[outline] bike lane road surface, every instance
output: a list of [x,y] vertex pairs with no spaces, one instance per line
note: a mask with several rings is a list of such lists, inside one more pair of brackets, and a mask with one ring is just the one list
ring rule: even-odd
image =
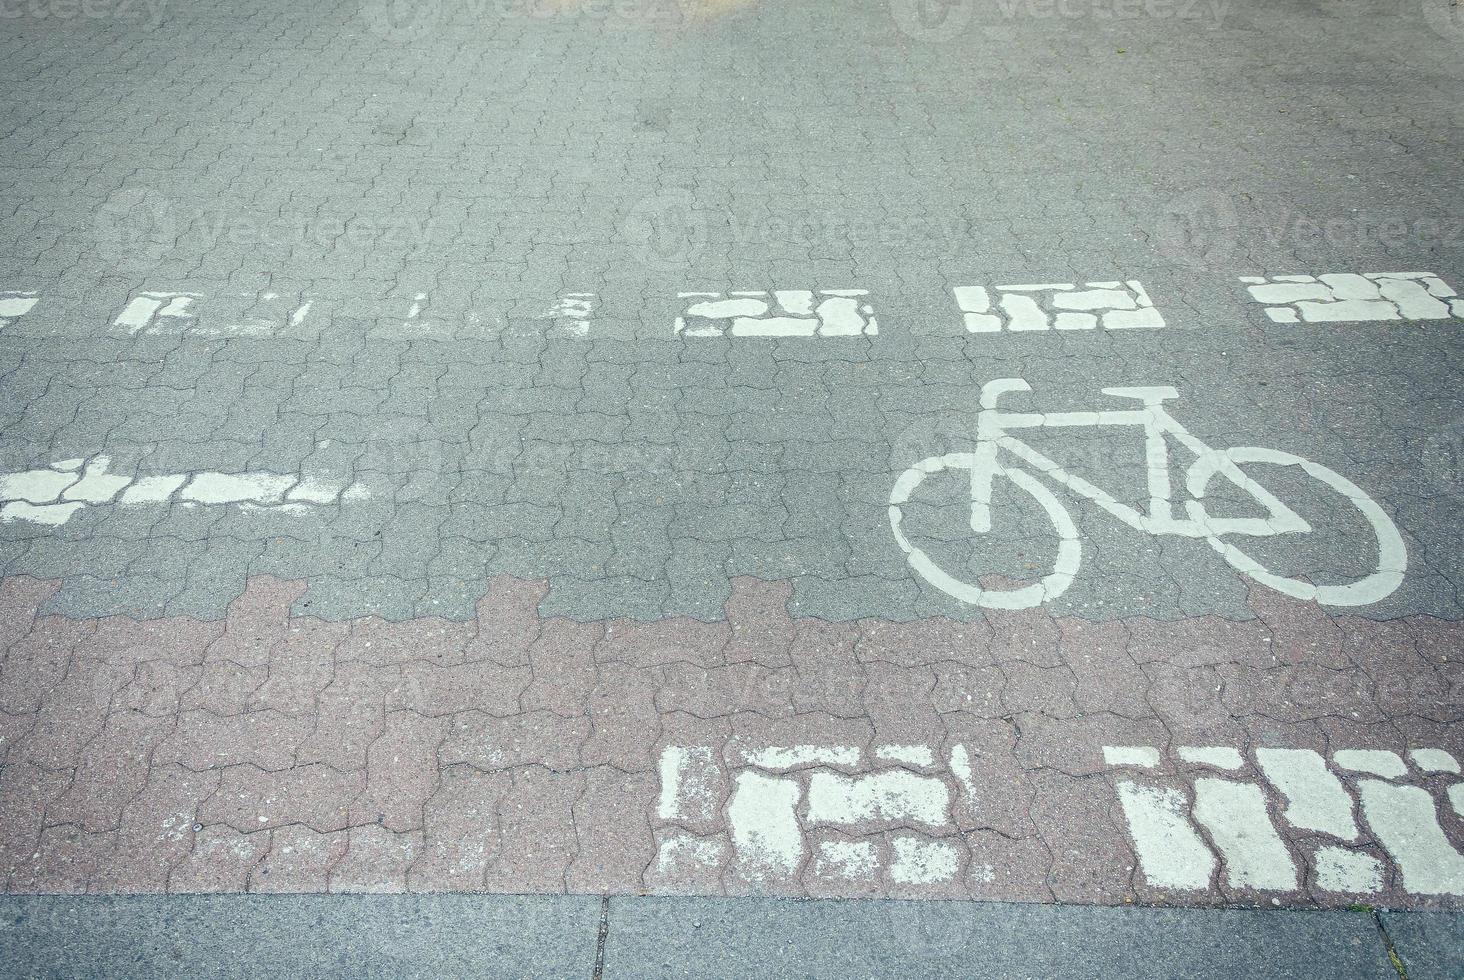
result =
[[[667,36],[618,22],[619,46],[596,45],[602,22],[552,17],[455,49],[437,32],[404,46],[395,27],[343,35],[329,16],[273,11],[349,67],[293,66],[314,94],[299,122],[282,119],[260,72],[222,66],[168,127],[61,102],[55,120],[11,107],[18,193],[0,324],[5,510],[0,515],[0,872],[9,893],[468,892],[997,899],[1044,903],[1456,907],[1464,893],[1464,741],[1460,737],[1458,316],[1283,323],[1240,277],[1339,274],[1320,303],[1344,302],[1366,273],[1417,270],[1464,283],[1460,243],[1368,237],[1360,244],[1275,231],[1267,203],[1354,221],[1357,200],[1390,219],[1457,207],[1454,122],[1419,108],[1404,155],[1391,125],[1343,113],[1267,125],[1269,148],[1229,159],[1243,179],[1186,148],[1203,134],[1187,120],[1135,132],[1113,108],[1092,104],[1098,187],[1063,178],[1075,149],[1053,134],[1028,155],[969,148],[966,134],[1072,133],[1072,120],[1024,107],[1024,86],[1060,84],[1003,54],[979,69],[1001,92],[981,105],[912,85],[932,58],[964,92],[962,46],[923,45],[860,78],[901,108],[841,116],[866,154],[835,174],[795,137],[813,122],[750,37],[776,45],[790,24],[757,10]],[[1335,473],[1363,497],[1294,467],[1244,467],[1300,521],[1287,523],[1238,485],[1206,488],[1207,513],[1288,531],[1246,536],[1245,553],[1302,591],[1402,571],[1398,587],[1362,606],[1319,605],[1243,575],[1203,538],[1131,527],[1094,498],[1145,508],[1159,485],[1186,515],[1193,451],[1146,445],[1135,427],[1030,428],[1022,437],[1063,468],[995,482],[990,530],[973,532],[970,480],[934,475],[905,509],[901,528],[955,578],[999,594],[1066,568],[1072,582],[1028,609],[981,608],[909,565],[890,526],[891,490],[919,460],[976,452],[982,386],[1006,377],[1031,383],[1002,406],[1039,414],[1113,411],[1110,387],[1173,386],[1169,414],[1204,446],[1274,449]],[[1075,68],[1139,105],[1157,92],[1108,50],[1155,38],[1183,93],[1244,114],[1301,81],[1276,68],[1236,99],[1182,64],[1193,26],[1144,21],[1127,33],[1057,24],[1088,56]],[[973,284],[1137,303],[1139,281],[1163,327],[1022,330],[1022,303],[993,331],[972,328]],[[78,26],[76,50],[127,68],[127,42],[177,58],[147,76],[145,106],[182,100],[220,24],[187,11],[168,23],[184,45],[115,24]],[[446,239],[354,247],[308,217],[304,241],[257,222],[288,209],[289,187],[346,221],[438,220]],[[665,87],[689,45],[725,80],[746,54],[762,115],[719,131],[706,115],[734,113],[715,85],[681,97]],[[1249,8],[1205,34],[1236,78],[1248,77],[1271,18],[1345,39],[1347,24]],[[596,130],[504,38],[623,87]],[[7,70],[38,94],[61,99],[65,37],[34,28]],[[772,290],[792,321],[711,328],[690,307]],[[910,28],[877,4],[850,15],[851,51],[904,50]],[[204,94],[245,99],[224,121],[265,120],[247,162],[194,148],[228,144]],[[767,226],[808,194],[809,175],[828,176],[833,233]],[[1420,18],[1364,20],[1443,66],[1456,43]],[[965,221],[956,241],[856,235],[860,220],[911,228],[952,211]],[[466,91],[485,108],[471,134],[422,109]],[[1014,49],[1065,66],[1052,25],[1021,23]],[[660,217],[686,203],[658,179],[691,168],[689,218],[662,249]],[[839,104],[848,59],[815,63],[822,104]],[[83,215],[36,177],[70,159]],[[840,301],[808,337],[797,306],[811,292]],[[1408,107],[1455,83],[1401,79],[1391,97]],[[81,152],[98,134],[119,149],[94,180]],[[1294,172],[1301,152],[1326,160],[1323,186]],[[1195,208],[1212,212],[1219,240],[1188,235]],[[908,175],[909,197],[876,195],[891,173]],[[757,167],[707,165],[741,145]],[[483,155],[498,155],[503,186],[484,184]],[[995,213],[971,205],[1002,189]]]

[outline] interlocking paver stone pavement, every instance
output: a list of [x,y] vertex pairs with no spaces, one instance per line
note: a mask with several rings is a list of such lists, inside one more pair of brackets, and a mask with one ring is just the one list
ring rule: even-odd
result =
[[[474,622],[362,619],[337,622],[288,612],[300,586],[257,577],[217,625],[185,618],[61,620],[40,611],[60,584],[13,577],[3,583],[12,630],[0,680],[13,695],[4,705],[4,866],[7,890],[135,892],[241,888],[265,891],[496,891],[969,897],[1094,902],[1272,902],[1343,907],[1360,900],[1450,908],[1460,896],[1455,847],[1462,831],[1458,678],[1457,625],[1421,616],[1389,621],[1337,615],[1312,628],[1339,634],[1341,655],[1278,643],[1288,622],[1317,616],[1313,604],[1266,597],[1248,620],[1196,617],[1177,630],[1141,616],[1100,625],[1032,612],[992,613],[984,630],[953,621],[835,623],[794,617],[766,599],[779,593],[760,580],[735,579],[722,623],[689,626],[685,649],[667,641],[667,626],[624,619],[578,623],[533,612],[543,583],[496,578]],[[1215,822],[1199,798],[1228,786],[1263,787],[1272,813]],[[1145,823],[1171,811],[1201,854],[1187,865],[1164,858],[1174,842]],[[1095,659],[1114,663],[1103,702],[1088,704],[1075,695]],[[1268,869],[1250,867],[1256,837],[1275,841]],[[782,641],[755,649],[734,642],[750,633]],[[1341,800],[1342,816],[1317,822],[1329,799]]]
[[[1380,280],[1464,285],[1464,26],[1443,3],[981,4],[851,3],[443,4],[264,0],[243,10],[213,4],[17,9],[0,34],[0,875],[7,893],[464,892],[893,898],[1456,910],[1464,896],[1463,454],[1459,318],[1377,319],[1378,301],[1343,294]],[[1140,405],[1103,388],[1168,387],[1174,517],[1266,518],[1245,540],[1162,525],[1147,502],[1162,481],[1154,445],[1091,414]],[[986,387],[1004,378],[1004,411],[1038,413],[1022,477],[995,470],[991,529],[977,536],[970,489]],[[1330,302],[1365,304],[1370,317],[1278,323],[1242,279],[1324,275]],[[1140,282],[1163,327],[1073,330],[1077,308],[1125,308]],[[1067,311],[1012,306],[1001,330],[969,332],[961,310],[977,286]],[[1276,494],[1247,498],[1229,459]]]

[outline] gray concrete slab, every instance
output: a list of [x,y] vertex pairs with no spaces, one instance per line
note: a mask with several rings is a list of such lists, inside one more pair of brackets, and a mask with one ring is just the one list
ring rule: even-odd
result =
[[1385,928],[1409,980],[1456,980],[1464,975],[1464,918],[1453,914],[1426,912],[1386,912],[1381,915]]
[[1260,910],[1194,910],[889,901],[867,902],[637,898],[612,902],[604,977],[830,977],[1135,978],[1378,978],[1396,978],[1372,915],[1365,912],[1303,912]]
[[235,895],[160,898],[49,896],[0,899],[0,975],[15,977],[243,977],[266,976],[289,977],[588,977],[592,973],[601,901],[590,897],[450,896]]
[[[34,896],[0,900],[0,975],[35,977],[277,976],[706,977],[1226,977],[1348,978],[1397,976],[1371,913],[1269,910],[1124,908],[953,902],[736,900],[672,898],[612,899],[602,964],[596,963],[600,900],[589,896],[530,897],[499,895],[197,895],[164,897]],[[1384,921],[1411,978],[1457,977],[1464,918],[1448,913],[1384,913]]]

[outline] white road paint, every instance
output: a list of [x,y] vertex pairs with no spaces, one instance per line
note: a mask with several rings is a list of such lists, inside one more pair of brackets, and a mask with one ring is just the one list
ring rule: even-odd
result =
[[1368,773],[1388,779],[1399,779],[1407,774],[1407,768],[1400,757],[1395,752],[1375,750],[1340,750],[1333,753],[1333,761],[1338,767],[1355,772]]
[[[1359,487],[1330,469],[1289,453],[1258,447],[1211,448],[1170,415],[1162,403],[1179,396],[1171,386],[1113,387],[1102,389],[1106,395],[1139,403],[1122,409],[1063,412],[1015,412],[998,407],[1004,396],[1033,390],[1023,378],[1003,378],[983,385],[973,450],[920,459],[900,474],[890,492],[888,518],[893,535],[913,571],[935,588],[962,601],[987,608],[1030,609],[1060,595],[1072,584],[1081,563],[1081,544],[1072,515],[1040,478],[1060,486],[1134,529],[1148,534],[1202,538],[1240,573],[1283,594],[1328,605],[1350,606],[1372,604],[1391,594],[1402,583],[1408,560],[1402,537],[1389,515]],[[994,481],[1000,476],[1033,497],[1045,512],[1058,538],[1052,571],[1031,584],[1009,589],[988,589],[949,573],[912,541],[903,525],[904,507],[928,477],[953,469],[970,488],[970,531],[978,536],[991,530],[994,519],[991,504]],[[1287,577],[1271,572],[1234,543],[1235,539],[1309,533],[1312,526],[1243,469],[1254,472],[1272,466],[1297,469],[1327,490],[1343,496],[1370,525],[1376,544],[1376,570],[1353,582],[1318,586],[1308,577]],[[1144,440],[1149,500],[1145,510],[1120,502],[1116,495],[1069,471],[1013,433],[1042,427],[1099,429],[1106,434],[1122,426],[1138,429]],[[1216,476],[1231,490],[1247,493],[1267,516],[1234,518],[1211,517],[1202,501]],[[1171,442],[1186,448],[1193,458],[1183,482],[1185,518],[1176,515],[1170,457]]]
[[682,817],[682,780],[690,752],[702,752],[710,756],[710,749],[673,746],[663,750],[659,762],[659,771],[661,786],[661,793],[657,811],[658,817],[663,820],[674,820]]
[[[659,850],[649,875],[683,880],[717,877],[728,863],[745,879],[774,885],[806,874],[870,886],[933,887],[953,881],[966,869],[980,880],[992,880],[998,871],[977,857],[961,831],[971,827],[978,792],[997,800],[1009,787],[978,784],[967,745],[952,745],[942,766],[934,744],[876,743],[866,751],[855,745],[746,745],[735,739],[722,748],[704,745],[666,747],[660,755],[660,789],[651,809]],[[1448,770],[1444,750],[1422,746],[1408,753],[1416,768],[1395,778],[1427,781],[1429,787],[1359,776],[1357,804],[1338,772],[1342,760],[1378,762],[1363,750],[1340,748],[1330,760],[1312,750],[1267,747],[1256,750],[1256,767],[1288,801],[1277,818],[1265,782],[1197,773],[1177,778],[1157,746],[1102,746],[1105,761],[1121,774],[1113,784],[1143,880],[1156,888],[1202,892],[1217,886],[1272,893],[1297,893],[1308,870],[1318,890],[1365,899],[1381,891],[1389,877],[1378,853],[1387,852],[1404,890],[1420,895],[1464,895],[1464,861],[1439,820],[1439,807],[1452,807],[1464,818],[1464,781],[1440,788],[1432,773]],[[1175,759],[1212,769],[1246,771],[1246,755],[1236,746],[1175,746]],[[1362,836],[1352,818],[1356,805],[1371,836]]]
[[33,292],[19,291],[0,291],[0,332],[8,327],[31,310],[39,300],[38,294]]
[[265,472],[226,473],[210,472],[132,476],[110,473],[110,458],[99,455],[88,460],[75,459],[61,460],[48,467],[0,475],[0,523],[18,521],[59,527],[85,507],[115,504],[122,506],[158,505],[175,501],[187,505],[237,504],[247,507],[303,508],[311,504],[332,503],[351,496],[353,490],[364,496],[366,488],[331,486],[301,480],[297,475]]
[[[1240,277],[1252,297],[1263,304],[1270,319],[1280,323],[1464,319],[1464,298],[1438,276],[1427,272],[1370,272]],[[1167,325],[1140,280],[959,285],[950,287],[968,333],[1158,329]],[[675,321],[674,334],[689,336],[803,337],[876,335],[879,327],[865,289],[775,289],[771,290],[697,291],[677,293],[688,305]],[[193,335],[204,337],[264,337],[284,335],[303,326],[318,303],[316,297],[271,293],[230,292],[207,298],[198,292],[148,289],[135,293],[113,321],[114,326],[128,334]],[[564,292],[539,315],[552,322],[555,334],[586,338],[600,301],[594,292]],[[417,334],[428,328],[429,293],[417,291],[392,312],[404,332]],[[29,312],[43,298],[34,291],[0,290],[0,330]],[[450,311],[469,325],[482,326],[485,313],[472,309]]]
[[1400,320],[1430,320],[1464,317],[1464,303],[1450,286],[1434,274],[1423,272],[1376,272],[1359,274],[1284,275],[1269,277],[1241,277],[1253,299],[1266,305],[1266,315],[1276,323],[1321,322],[1354,322]]
[[676,829],[663,836],[656,855],[655,866],[657,873],[664,878],[705,868],[715,868],[725,860],[729,846],[724,833],[702,838]]
[[207,504],[220,504],[250,502],[268,504],[279,503],[286,492],[297,483],[299,478],[293,474],[204,472],[193,475],[179,495],[181,499]]
[[1464,896],[1464,857],[1451,845],[1438,821],[1433,797],[1424,789],[1414,786],[1402,786],[1373,779],[1363,779],[1358,782],[1359,795],[1367,824],[1398,867],[1404,889],[1415,894]]
[[192,304],[201,294],[185,292],[155,291],[145,291],[139,293],[130,300],[115,320],[114,325],[123,328],[130,335],[136,335],[144,331],[153,332],[160,321],[186,321],[194,319]]
[[189,474],[170,474],[139,478],[124,491],[120,502],[126,505],[165,503],[177,492],[189,478]]
[[[1208,850],[1200,857],[1188,820],[1203,828],[1223,859],[1226,879],[1231,886],[1270,891],[1294,891],[1301,871],[1270,817],[1263,787],[1254,783],[1200,776],[1194,780],[1194,813],[1186,814],[1184,794],[1171,786],[1145,786],[1122,778],[1117,785],[1138,856],[1149,880],[1164,887],[1204,888],[1213,864]],[[1259,769],[1289,802],[1280,817],[1295,830],[1320,835],[1311,853],[1318,887],[1331,892],[1365,897],[1383,888],[1384,869],[1374,856],[1335,842],[1359,840],[1352,795],[1321,754],[1311,750],[1262,748],[1255,752]],[[1421,786],[1364,778],[1358,780],[1358,805],[1374,838],[1397,864],[1405,891],[1430,895],[1464,895],[1464,859],[1449,840],[1438,817],[1443,801]],[[1391,781],[1410,776],[1397,753],[1342,748],[1333,754],[1333,765],[1346,772],[1383,770]],[[1424,778],[1453,757],[1438,749],[1420,748],[1409,754],[1418,761],[1416,772]],[[1464,783],[1457,783],[1444,790],[1450,804],[1464,816]]]
[[[199,338],[263,338],[288,336],[298,332],[316,310],[318,299],[307,295],[286,295],[274,292],[205,294],[195,292],[148,290],[137,293],[114,319],[113,326],[129,335],[194,337]],[[452,334],[451,320],[433,319],[434,310],[429,292],[416,292],[406,296],[355,307],[351,317],[373,316],[393,322],[402,333],[421,337],[437,329]],[[586,339],[600,302],[594,292],[564,292],[531,316],[550,322],[545,335]],[[479,310],[455,311],[467,322],[481,329],[485,321]],[[31,297],[35,294],[0,294],[0,311],[7,310],[6,296]],[[8,323],[5,313],[0,313],[0,328]]]
[[1355,851],[1336,845],[1326,845],[1317,849],[1314,860],[1318,888],[1328,891],[1348,895],[1361,896],[1375,893],[1383,888],[1383,866],[1378,860],[1365,852]]
[[804,842],[800,826],[794,811],[801,795],[799,784],[793,781],[770,777],[754,771],[744,771],[736,777],[735,788],[728,809],[728,819],[739,868],[749,877],[792,876],[798,869],[804,853]]
[[790,746],[776,746],[742,751],[742,758],[746,764],[773,771],[786,770],[815,765],[830,765],[850,767],[858,766],[863,758],[859,747],[846,746],[794,745]]
[[1460,774],[1461,770],[1459,762],[1449,753],[1438,749],[1423,748],[1411,750],[1409,756],[1415,767],[1424,772]]
[[1284,795],[1288,802],[1282,816],[1292,825],[1300,829],[1321,832],[1346,841],[1355,840],[1358,832],[1353,816],[1353,802],[1341,781],[1327,768],[1325,760],[1319,753],[1309,750],[1262,748],[1256,752],[1258,766],[1269,781]]
[[902,769],[891,769],[863,776],[850,777],[837,772],[815,771],[809,781],[807,818],[810,824],[854,825],[870,822],[916,822],[937,827],[943,826],[950,821],[951,794],[947,783],[938,778],[918,775]]
[[998,285],[989,289],[983,286],[956,286],[952,290],[968,333],[985,333],[1060,330],[1084,330],[1157,329],[1166,326],[1163,319],[1138,280],[1116,281]]
[[689,337],[824,337],[874,335],[878,333],[878,324],[872,307],[866,300],[868,291],[855,289],[825,289],[678,293],[678,298],[690,302],[674,322],[674,334]]
[[296,296],[286,296],[276,292],[231,292],[220,294],[153,291],[138,294],[113,323],[132,335],[167,336],[185,336],[199,338],[265,338],[285,335],[304,324],[313,304],[312,300]]
[[935,763],[935,756],[931,747],[927,745],[902,745],[888,744],[877,747],[875,753],[877,758],[886,761],[927,768],[932,767]]
[[662,787],[658,815],[662,820],[699,819],[705,820],[711,817],[720,781],[720,773],[715,756],[709,747],[669,747],[663,751],[660,761],[660,771]]
[[[244,292],[209,297],[199,296],[194,304],[199,314],[197,322],[180,325],[187,335],[199,337],[243,337],[262,338],[282,335],[302,325],[307,319],[313,301],[296,296],[288,297],[272,291],[257,294]],[[179,325],[159,323],[152,332],[181,329]],[[210,308],[210,302],[232,307],[227,314]]]
[[326,504],[333,503],[341,494],[337,487],[329,483],[316,479],[307,477],[302,479],[288,490],[285,496],[287,500],[293,503]]
[[1209,777],[1195,779],[1194,818],[1208,833],[1223,857],[1226,881],[1233,887],[1272,890],[1291,890],[1297,887],[1297,873],[1289,852],[1271,822],[1262,790],[1256,785]]
[[62,496],[64,500],[93,504],[100,504],[109,502],[125,487],[131,482],[131,478],[107,473],[111,460],[103,455],[87,463],[81,479],[63,491]]
[[0,523],[8,523],[18,521],[49,526],[59,526],[64,524],[85,505],[79,502],[60,504],[35,505],[22,500],[9,502],[0,506]]
[[878,874],[880,864],[878,847],[873,841],[861,840],[826,840],[819,843],[814,862],[814,871],[817,876],[838,878],[850,881],[871,880]]
[[898,835],[891,840],[893,859],[890,866],[890,879],[896,883],[921,885],[934,884],[954,879],[959,867],[960,857],[957,847],[949,842],[925,839],[911,835]]
[[1243,758],[1238,749],[1232,747],[1216,746],[1181,746],[1176,749],[1179,759],[1188,763],[1226,770],[1238,770],[1244,765]]
[[564,293],[545,313],[545,318],[553,321],[553,332],[559,335],[576,338],[584,338],[589,335],[591,322],[598,303],[597,294],[589,292],[581,293]]
[[[1167,325],[1140,280],[959,285],[950,287],[968,333],[1159,329]],[[1283,323],[1464,318],[1464,300],[1436,274],[1424,272],[1371,272],[1241,278],[1272,320]],[[771,290],[695,291],[677,293],[688,304],[673,326],[676,335],[770,337],[865,336],[878,334],[878,323],[865,289],[775,289]],[[125,333],[219,337],[264,337],[284,335],[306,323],[318,301],[310,296],[235,292],[213,296],[206,315],[198,315],[206,297],[198,292],[148,289],[133,294],[112,323]],[[554,334],[586,338],[600,301],[594,292],[564,292],[539,315],[551,321]],[[429,293],[416,292],[393,312],[403,332],[417,334],[428,328]],[[0,330],[30,311],[42,297],[36,292],[0,290]],[[481,310],[454,310],[453,315],[474,326],[484,324]]]
[[402,326],[409,328],[411,324],[419,319],[425,304],[429,298],[427,293],[417,293],[414,296],[410,306],[406,315],[406,320]]
[[956,744],[951,748],[949,756],[949,763],[951,771],[965,792],[968,806],[974,806],[979,798],[974,775],[967,748],[962,744]]
[[32,470],[0,475],[0,501],[9,500],[24,501],[33,504],[42,504],[57,501],[62,493],[81,478],[74,468],[59,463],[49,469]]
[[1146,880],[1155,887],[1185,890],[1201,890],[1209,888],[1216,860],[1186,817],[1186,801],[1182,793],[1173,788],[1146,786],[1122,780],[1115,785],[1135,846],[1135,851]]
[[[875,744],[866,753],[855,745],[740,745],[734,741],[724,763],[721,752],[710,746],[671,746],[662,750],[659,764],[661,787],[653,808],[663,851],[653,867],[693,872],[699,855],[705,858],[700,871],[715,873],[714,863],[728,858],[747,879],[771,882],[790,879],[801,873],[871,883],[882,880],[904,886],[932,886],[953,879],[967,859],[967,846],[959,835],[954,807],[958,798],[973,800],[976,790],[965,745],[951,748],[949,770],[941,766],[934,745],[902,743]],[[699,833],[698,841],[724,835],[730,847],[726,852],[688,841],[675,832],[691,827]],[[932,770],[912,772],[907,765]]]
[[1129,766],[1145,768],[1153,768],[1158,766],[1161,760],[1161,754],[1157,748],[1140,746],[1103,746],[1102,751],[1105,764],[1112,766]]

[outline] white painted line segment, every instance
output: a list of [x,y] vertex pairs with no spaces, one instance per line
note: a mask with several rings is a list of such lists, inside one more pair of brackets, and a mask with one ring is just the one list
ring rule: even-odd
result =
[[1284,795],[1288,802],[1282,814],[1289,824],[1300,829],[1321,832],[1345,841],[1357,839],[1357,829],[1353,815],[1353,803],[1343,784],[1327,767],[1324,758],[1318,753],[1310,750],[1261,748],[1256,753],[1258,765],[1268,780]]
[[553,332],[564,336],[581,339],[588,337],[592,320],[598,304],[598,296],[591,292],[563,294],[545,313],[545,318],[553,321]]
[[664,820],[675,820],[687,817],[689,807],[704,803],[704,771],[709,768],[715,770],[715,762],[710,747],[676,747],[665,748],[660,758],[661,794],[657,815]]
[[891,744],[878,746],[874,752],[877,758],[886,761],[928,768],[935,764],[934,752],[930,746],[924,745],[898,745]]
[[124,328],[129,335],[134,335],[154,327],[158,320],[187,321],[195,319],[191,304],[202,294],[183,292],[155,291],[142,291],[130,300],[115,320],[114,325]]
[[1177,755],[1183,762],[1227,770],[1239,770],[1243,765],[1243,759],[1238,749],[1224,746],[1182,746],[1177,748]]
[[1215,867],[1215,858],[1187,819],[1185,797],[1173,788],[1146,786],[1122,780],[1117,783],[1118,796],[1135,846],[1135,851],[1146,880],[1155,887],[1183,890],[1203,890],[1209,887]]
[[[922,886],[951,880],[964,861],[965,846],[939,837],[957,830],[953,808],[963,789],[968,803],[976,792],[965,746],[951,748],[951,772],[915,773],[903,766],[939,768],[935,745],[892,743],[872,746],[867,758],[861,747],[849,745],[791,745],[736,748],[730,755],[738,767],[729,772],[713,748],[676,746],[663,749],[660,760],[661,788],[653,808],[657,820],[681,824],[693,821],[729,838],[736,869],[749,880],[772,881],[792,877],[810,855],[813,873],[849,880],[873,880],[882,875],[894,883]],[[721,861],[724,850],[685,840],[665,827],[655,869],[694,871],[698,861]],[[877,828],[892,834],[881,842],[849,840],[845,835],[866,833]],[[931,828],[932,836],[913,831],[916,826]]]
[[1407,774],[1407,768],[1400,757],[1395,752],[1374,750],[1338,750],[1333,755],[1333,760],[1340,768],[1356,772],[1372,774],[1388,779],[1399,779]]
[[4,330],[29,312],[35,306],[39,299],[39,295],[34,292],[22,291],[0,291],[0,331]]
[[1413,321],[1464,318],[1464,302],[1446,282],[1430,272],[1376,272],[1363,274],[1343,273],[1262,277],[1254,276],[1241,277],[1251,297],[1264,305],[1267,316],[1276,323],[1323,322],[1357,322],[1403,320]]
[[1154,768],[1158,766],[1161,756],[1158,748],[1141,746],[1102,746],[1102,752],[1105,763],[1111,766],[1129,766],[1147,768]]
[[859,747],[846,746],[792,745],[794,746],[777,746],[745,751],[741,755],[746,764],[771,771],[788,770],[817,764],[853,767],[858,766],[863,758]]
[[1209,833],[1224,861],[1226,880],[1232,887],[1274,890],[1291,890],[1297,887],[1296,869],[1289,852],[1270,821],[1263,792],[1257,785],[1203,776],[1195,781],[1194,819]]
[[929,840],[907,834],[894,837],[891,842],[893,857],[890,867],[890,879],[901,884],[927,885],[955,878],[959,865],[959,855],[955,846],[947,842]]
[[1459,762],[1449,753],[1443,750],[1428,748],[1410,750],[1409,757],[1420,771],[1431,773],[1444,773],[1459,774],[1461,770]]
[[206,471],[193,473],[132,476],[109,473],[110,459],[100,455],[84,462],[78,459],[59,461],[46,468],[0,474],[0,523],[20,521],[51,526],[63,525],[83,507],[116,503],[121,506],[157,505],[176,500],[185,504],[236,504],[246,507],[300,508],[310,504],[325,504],[369,495],[362,486],[340,487],[288,474],[265,472],[225,473]]
[[797,871],[804,853],[803,837],[795,813],[795,808],[801,796],[799,785],[794,781],[769,777],[754,771],[745,771],[737,775],[736,785],[728,811],[728,820],[740,870],[749,878],[764,878],[772,874],[790,876]]
[[1438,822],[1433,797],[1424,789],[1413,786],[1402,786],[1373,779],[1363,779],[1357,784],[1363,813],[1369,827],[1392,858],[1401,874],[1403,887],[1414,894],[1431,895],[1464,895],[1464,858],[1451,845]]
[[1077,286],[1070,283],[1048,283],[999,285],[989,288],[975,285],[951,287],[968,333],[986,333],[1061,330],[1084,330],[1159,329],[1166,325],[1140,281],[1115,281],[1088,282]]
[[1377,893],[1383,886],[1383,864],[1365,852],[1355,851],[1336,845],[1325,845],[1317,850],[1314,861],[1318,887],[1331,892],[1355,896],[1363,896]]
[[673,330],[676,335],[692,337],[843,337],[878,334],[878,325],[872,306],[866,301],[867,291],[849,289],[799,290],[777,290],[768,291],[680,292],[678,298],[691,301],[675,320]]
[[915,822],[935,827],[945,826],[950,820],[951,795],[948,785],[941,779],[918,775],[902,769],[891,769],[863,776],[848,776],[835,772],[817,771],[810,777],[808,795],[808,819],[811,824],[849,825],[870,822]]

